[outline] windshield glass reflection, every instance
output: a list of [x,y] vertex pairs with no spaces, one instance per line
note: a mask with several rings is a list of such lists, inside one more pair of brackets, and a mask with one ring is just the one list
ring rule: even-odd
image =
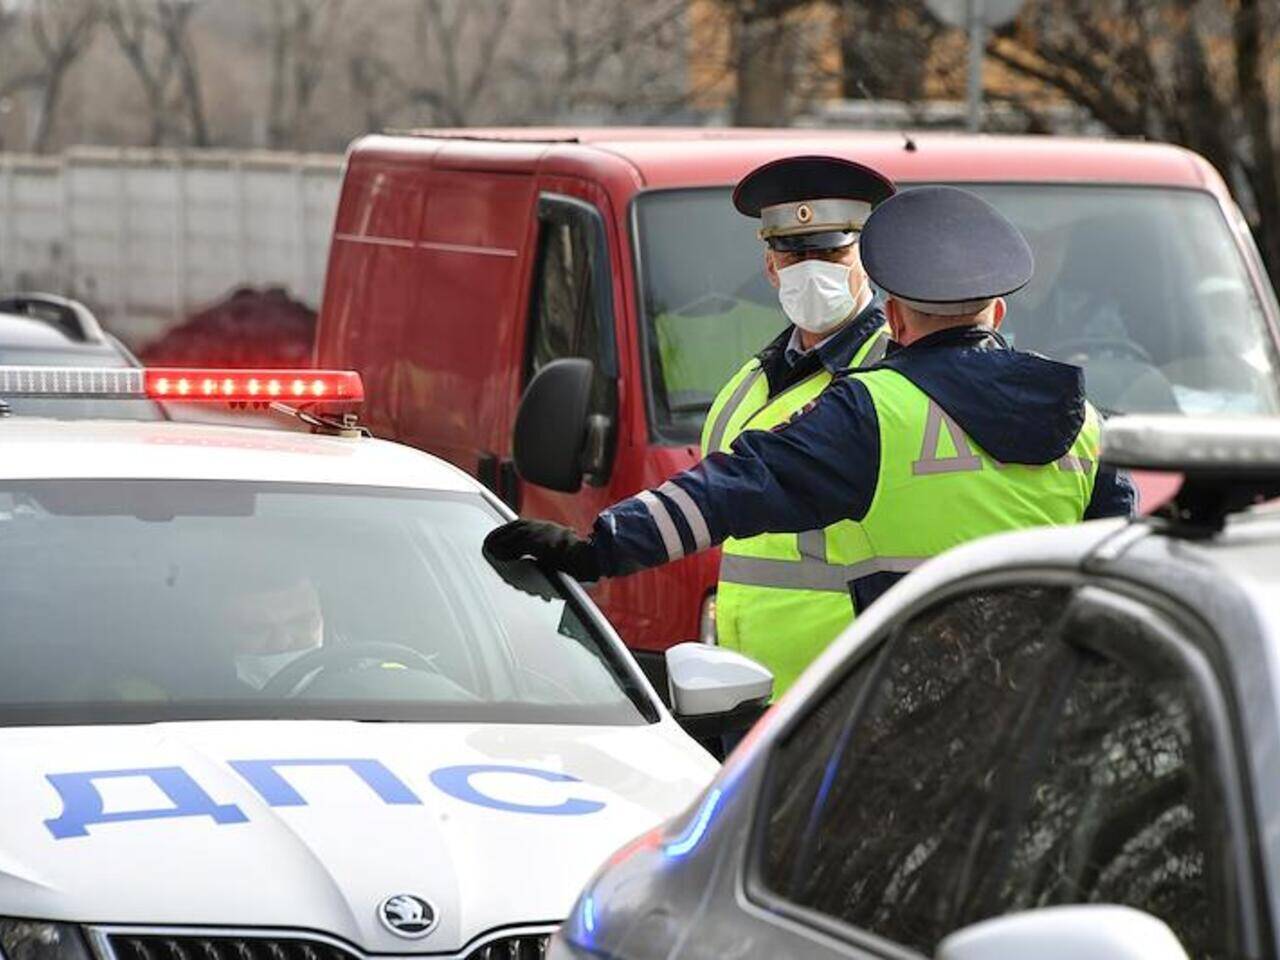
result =
[[[1106,412],[1264,415],[1280,410],[1275,380],[1276,360],[1261,305],[1220,208],[1210,194],[1187,190],[1089,185],[964,185],[1001,209],[1024,232],[1036,255],[1036,275],[1029,286],[1011,297],[1003,330],[1015,345],[1083,366],[1090,398]],[[763,250],[749,222],[734,210],[725,187],[651,192],[636,202],[650,381],[657,432],[671,443],[696,443],[706,412],[719,389],[740,366],[787,325],[763,270]]]

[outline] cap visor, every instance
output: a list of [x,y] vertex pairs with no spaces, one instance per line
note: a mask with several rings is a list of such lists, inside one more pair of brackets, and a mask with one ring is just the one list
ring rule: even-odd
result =
[[772,249],[789,252],[803,252],[819,250],[832,250],[846,247],[858,240],[858,233],[843,231],[832,231],[819,233],[768,237],[766,242]]

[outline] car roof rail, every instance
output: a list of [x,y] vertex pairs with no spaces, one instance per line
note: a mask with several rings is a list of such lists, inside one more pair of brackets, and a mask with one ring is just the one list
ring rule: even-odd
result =
[[43,322],[58,329],[71,339],[79,342],[96,343],[105,341],[104,333],[94,314],[81,302],[59,295],[41,292],[21,292],[10,294],[0,295],[0,312],[25,317]]
[[1229,516],[1280,496],[1280,417],[1199,417],[1168,415],[1124,415],[1108,419],[1102,427],[1102,462],[1120,468],[1182,474],[1185,479],[1176,496],[1157,514],[1172,522],[1167,532],[1187,538],[1209,538],[1222,530]]

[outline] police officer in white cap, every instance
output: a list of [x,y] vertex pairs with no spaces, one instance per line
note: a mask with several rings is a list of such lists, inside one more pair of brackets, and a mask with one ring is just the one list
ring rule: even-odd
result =
[[[823,156],[796,156],[766,163],[746,175],[734,189],[733,202],[738,212],[760,220],[759,235],[765,245],[765,271],[791,324],[752,358],[725,384],[709,410],[702,434],[702,455],[728,452],[744,430],[769,430],[789,420],[844,371],[872,365],[883,357],[889,338],[881,299],[873,294],[860,258],[858,236],[874,206],[895,193],[894,183],[876,171],[850,160]],[[854,610],[839,570],[860,553],[838,525],[797,533],[770,533],[724,540],[716,602],[717,640],[721,645],[744,652],[768,666],[775,675],[775,691],[780,693],[852,620]]]

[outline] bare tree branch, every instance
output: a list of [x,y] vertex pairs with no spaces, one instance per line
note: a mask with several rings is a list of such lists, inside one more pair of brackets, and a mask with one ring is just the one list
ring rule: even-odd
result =
[[1276,5],[1259,0],[1173,0],[1157,5],[1134,0],[1035,0],[1024,13],[1020,25],[1001,30],[988,49],[989,56],[1019,75],[1083,108],[1116,133],[1173,139],[1203,154],[1229,180],[1249,186],[1259,242],[1273,277],[1280,278],[1280,103],[1273,67],[1280,44],[1280,24]]
[[42,64],[39,74],[41,91],[40,113],[31,146],[35,152],[42,153],[48,151],[67,73],[89,45],[98,23],[98,11],[94,5],[84,0],[35,0],[28,13],[31,34]]
[[195,53],[189,34],[191,20],[202,0],[104,0],[103,15],[121,50],[143,89],[149,113],[151,146],[182,136],[172,123],[175,110],[185,114],[187,130],[185,141],[197,146],[209,146],[210,137],[204,110]]
[[1260,221],[1264,226],[1261,238],[1264,252],[1274,275],[1280,275],[1280,163],[1277,159],[1277,144],[1272,132],[1274,107],[1264,96],[1265,84],[1262,68],[1266,55],[1265,31],[1260,6],[1256,0],[1239,0],[1232,25],[1232,34],[1236,49],[1236,81],[1240,92],[1250,91],[1242,103],[1244,122],[1252,148],[1246,167]]
[[162,34],[174,57],[181,93],[181,101],[187,113],[192,144],[199,147],[209,146],[211,142],[203,105],[203,98],[198,77],[197,60],[189,36],[189,24],[192,16],[198,8],[199,0],[156,0],[156,9]]
[[334,58],[336,40],[342,20],[343,0],[270,0],[270,70],[268,112],[268,144],[274,148],[302,148],[306,139],[314,97],[327,67]]

